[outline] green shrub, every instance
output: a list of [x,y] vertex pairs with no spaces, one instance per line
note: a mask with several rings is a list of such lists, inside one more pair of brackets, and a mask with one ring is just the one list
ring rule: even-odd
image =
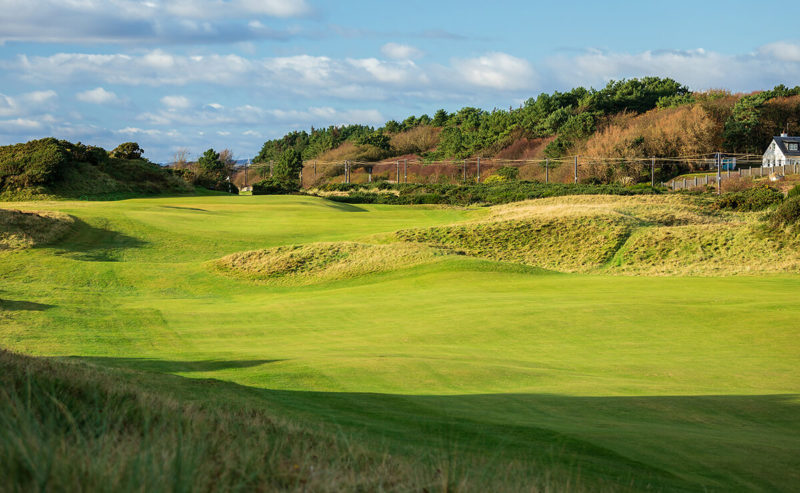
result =
[[275,177],[271,177],[253,184],[252,191],[252,195],[275,195],[295,193],[299,190],[299,184],[297,180],[288,180]]
[[785,228],[790,228],[794,230],[800,229],[800,195],[795,195],[786,200],[770,215],[769,222],[773,227],[782,229]]
[[144,151],[139,145],[138,143],[132,142],[126,142],[121,144],[111,151],[110,156],[115,158],[122,159],[141,159]]
[[796,197],[800,196],[800,184],[799,184],[790,189],[787,195],[788,198]]
[[68,164],[71,160],[70,152],[62,143],[52,138],[31,141],[26,143],[0,147],[0,191],[7,190],[16,190],[52,183]]
[[743,191],[730,193],[724,195],[717,200],[716,205],[719,209],[738,211],[758,211],[770,208],[780,204],[783,200],[783,194],[779,191],[767,185],[761,185]]

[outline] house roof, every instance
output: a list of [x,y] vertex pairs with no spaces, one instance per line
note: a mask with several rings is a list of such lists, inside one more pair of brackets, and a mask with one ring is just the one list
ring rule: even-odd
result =
[[[800,156],[800,137],[796,136],[775,136],[774,140],[781,151],[785,156]],[[789,151],[787,144],[790,143],[798,143],[798,151]]]

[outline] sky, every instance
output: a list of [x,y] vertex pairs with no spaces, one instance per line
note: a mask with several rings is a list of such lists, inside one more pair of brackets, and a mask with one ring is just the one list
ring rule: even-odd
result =
[[137,141],[153,162],[169,162],[180,149],[195,158],[208,148],[231,149],[240,160],[256,155],[266,139],[277,138],[292,130],[355,123],[379,126],[389,120],[470,106],[487,109],[516,107],[542,92],[565,91],[577,86],[601,88],[610,80],[648,76],[673,77],[693,90],[722,89],[745,92],[800,84],[800,29],[776,29],[783,21],[761,22],[777,13],[760,2],[724,1],[636,1],[574,2],[411,0],[397,1],[359,0],[0,0],[0,146],[50,136],[112,149],[121,142]]

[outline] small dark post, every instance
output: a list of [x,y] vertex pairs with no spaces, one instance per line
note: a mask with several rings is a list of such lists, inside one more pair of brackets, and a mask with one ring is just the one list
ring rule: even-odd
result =
[[405,159],[404,162],[404,182],[407,183],[408,183],[408,177],[407,173],[408,159]]
[[368,178],[368,183],[371,183],[372,181],[373,166],[367,166]]
[[462,170],[463,174],[463,181],[465,184],[467,180],[466,175],[466,164],[467,162],[465,158],[463,161],[463,166]]
[[651,164],[651,186],[654,187],[655,185],[654,173],[655,165],[655,157],[652,157]]
[[476,182],[479,183],[480,183],[480,176],[481,178],[480,171],[480,165],[481,161],[479,156],[477,159],[477,163]]
[[549,158],[546,158],[545,163],[545,171],[546,177],[545,175],[546,180],[546,184],[550,183],[549,182]]
[[575,156],[574,161],[574,183],[577,184],[578,182],[578,156]]
[[313,166],[314,174],[314,179],[316,182],[317,174],[317,163],[315,159]]
[[273,175],[273,165],[274,161],[271,160],[269,166],[270,173],[270,177],[274,176]]
[[299,173],[300,188],[303,188],[303,167],[302,164]]
[[248,166],[250,161],[249,158],[246,164],[245,162],[244,184],[244,188],[248,186],[247,180],[248,176],[247,174],[248,170]]
[[400,184],[399,171],[399,160],[397,160],[396,163],[396,183]]

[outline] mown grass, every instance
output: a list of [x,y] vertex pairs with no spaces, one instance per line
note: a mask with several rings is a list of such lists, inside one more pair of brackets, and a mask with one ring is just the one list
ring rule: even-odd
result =
[[[99,396],[119,385],[123,392],[151,392],[145,406],[168,425],[152,428],[155,447],[112,448],[126,436],[103,432],[73,434],[43,392],[40,407],[59,425],[53,427],[25,412],[3,426],[4,433],[42,425],[41,450],[56,450],[61,470],[52,489],[73,489],[73,478],[91,484],[83,471],[97,451],[117,450],[97,462],[103,471],[116,461],[123,478],[140,450],[164,459],[149,485],[173,477],[176,443],[188,444],[186,463],[205,468],[209,455],[225,465],[213,470],[223,478],[234,478],[238,454],[243,454],[241,476],[256,481],[222,483],[302,490],[301,483],[283,482],[281,460],[248,477],[249,468],[263,457],[259,442],[278,449],[277,458],[297,456],[316,466],[315,450],[330,478],[307,489],[516,490],[629,489],[642,490],[791,490],[798,484],[800,431],[797,324],[800,308],[791,301],[800,287],[797,274],[693,277],[611,276],[613,259],[593,274],[555,274],[513,262],[446,254],[424,262],[304,285],[259,282],[216,272],[208,263],[234,253],[321,242],[369,243],[399,230],[490,225],[494,221],[573,221],[588,217],[636,228],[631,238],[650,229],[758,224],[758,213],[711,212],[687,198],[569,197],[480,210],[340,204],[312,197],[169,197],[108,203],[74,202],[36,203],[37,210],[61,210],[77,219],[73,232],[50,246],[0,254],[0,345],[46,358],[71,356],[94,366],[63,369],[59,360],[47,363],[64,376],[58,386],[98,387]],[[2,410],[25,408],[25,374],[39,375],[38,364],[12,359],[8,388]],[[76,403],[44,379],[41,387],[91,424],[103,398]],[[277,426],[274,441],[238,418],[242,408]],[[302,433],[283,449],[283,422]],[[31,456],[36,469],[47,471],[47,454]],[[28,486],[19,472],[6,489]],[[24,452],[9,448],[16,461]],[[89,372],[83,381],[72,373]]]

